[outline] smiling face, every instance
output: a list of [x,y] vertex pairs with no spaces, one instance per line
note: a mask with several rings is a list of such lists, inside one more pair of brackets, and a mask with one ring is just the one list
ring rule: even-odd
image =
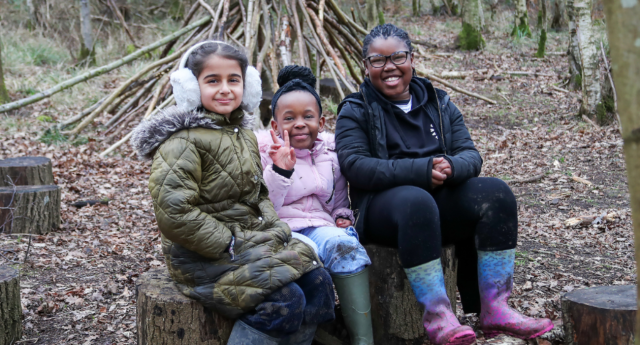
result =
[[[410,99],[409,87],[411,82],[414,65],[414,57],[412,52],[408,59],[400,65],[396,65],[388,58],[385,65],[378,68],[371,66],[368,60],[365,60],[365,73],[370,79],[375,88],[385,96],[388,100],[395,101],[406,100]],[[396,52],[410,50],[403,41],[394,37],[385,38],[380,37],[373,40],[368,48],[367,57],[378,55],[389,56]]]
[[239,107],[242,101],[243,95],[243,84],[242,71],[240,65],[237,61],[215,55],[211,55],[205,62],[198,78],[198,82],[200,87],[201,101],[204,108],[210,111],[229,117],[231,112]]
[[283,95],[278,99],[275,111],[275,116],[271,123],[272,129],[281,136],[284,135],[284,131],[287,130],[289,135],[291,146],[297,149],[312,149],[319,132],[323,131],[325,122],[325,118],[321,116],[317,102],[314,96],[305,91],[293,91]]

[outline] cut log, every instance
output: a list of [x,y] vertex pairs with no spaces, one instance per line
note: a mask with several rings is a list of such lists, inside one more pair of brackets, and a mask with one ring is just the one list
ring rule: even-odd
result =
[[0,160],[0,187],[4,187],[11,186],[12,182],[15,185],[50,185],[54,184],[51,160],[45,157],[19,157]]
[[199,303],[183,295],[178,289],[169,276],[166,267],[149,271],[141,276],[136,283],[137,303],[137,321],[138,345],[152,345],[156,344],[175,345],[224,345],[227,341],[235,321],[220,316],[206,309]]
[[607,286],[576,290],[566,294],[562,299],[562,306],[565,344],[570,345],[627,345],[633,343],[634,335],[634,328],[637,310],[637,286],[632,285],[624,286]]
[[17,270],[13,268],[5,266],[0,266],[0,345],[6,345],[13,344],[21,339],[22,331],[22,327],[21,323],[22,317],[22,311],[20,297],[20,289],[19,274]]
[[0,187],[0,232],[7,233],[19,233],[44,234],[59,227],[61,221],[60,214],[61,193],[59,187],[55,185],[43,185],[41,186],[28,186]]
[[[417,301],[398,257],[397,249],[370,245],[365,246],[372,263],[369,271],[371,302],[371,312],[374,334],[374,343],[389,345],[420,345],[428,343],[422,321],[423,309]],[[314,341],[324,345],[349,344],[349,338],[338,306],[336,310],[336,321],[320,325]],[[456,286],[457,264],[454,247],[443,248],[442,261],[445,277],[445,286],[454,311],[456,307]]]

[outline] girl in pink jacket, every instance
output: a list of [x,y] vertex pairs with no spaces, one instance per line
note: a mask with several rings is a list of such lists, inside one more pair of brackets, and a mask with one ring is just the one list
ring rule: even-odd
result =
[[290,226],[293,236],[306,242],[316,249],[325,267],[332,275],[352,344],[374,344],[371,324],[367,266],[371,263],[363,246],[359,243],[356,231],[351,226],[354,222],[353,214],[349,207],[347,180],[340,172],[333,134],[323,133],[325,120],[323,116],[320,99],[314,88],[317,80],[309,68],[295,65],[283,68],[278,75],[279,88],[272,100],[272,110],[274,118],[271,122],[272,130],[258,132],[257,136],[264,173],[264,179],[269,190],[269,196],[279,217]]

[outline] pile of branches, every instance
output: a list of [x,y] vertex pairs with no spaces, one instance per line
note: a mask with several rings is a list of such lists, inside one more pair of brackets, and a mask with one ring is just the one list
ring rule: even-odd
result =
[[[65,120],[58,125],[61,130],[76,125],[62,134],[77,136],[102,115],[107,115],[103,140],[112,141],[126,130],[133,121],[149,118],[162,109],[175,104],[169,79],[170,74],[178,68],[180,57],[193,44],[206,39],[224,40],[245,49],[250,61],[263,75],[274,91],[278,88],[276,81],[279,70],[287,65],[298,64],[312,68],[318,76],[327,70],[337,85],[343,85],[353,93],[364,77],[357,63],[362,60],[362,40],[367,31],[354,20],[353,10],[350,17],[341,10],[334,0],[243,0],[220,0],[213,9],[205,0],[197,0],[186,15],[180,30],[119,60],[86,73],[33,96],[11,103],[0,106],[0,112],[11,110],[36,102],[81,82],[108,72],[158,49],[163,49],[158,58],[144,67],[132,77],[122,83],[110,94],[82,112]],[[104,152],[103,156],[113,151],[130,138],[130,132]],[[341,87],[337,87],[338,92],[344,97]]]

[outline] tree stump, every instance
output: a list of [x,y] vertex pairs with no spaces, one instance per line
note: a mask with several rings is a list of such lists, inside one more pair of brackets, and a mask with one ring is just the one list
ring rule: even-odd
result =
[[137,303],[137,321],[138,345],[153,345],[157,344],[172,345],[223,345],[227,342],[235,321],[223,317],[205,309],[200,303],[183,295],[170,277],[166,268],[162,268],[149,271],[141,276],[136,283]]
[[45,157],[18,157],[0,160],[0,187],[7,187],[13,185],[54,185],[51,160]]
[[575,290],[564,295],[562,299],[562,306],[565,344],[570,345],[627,345],[633,343],[634,331],[637,309],[637,286],[632,285],[624,286],[607,286]]
[[[422,306],[418,303],[398,257],[397,249],[371,245],[364,246],[372,262],[369,273],[369,281],[372,307],[371,312],[374,334],[374,343],[389,345],[417,345],[428,344],[422,320],[423,312]],[[320,325],[315,338],[316,343],[328,345],[349,344],[349,340],[340,309],[340,305],[336,309],[336,320],[326,324]],[[454,311],[456,307],[456,284],[457,264],[454,247],[443,248],[442,259],[446,289]]]
[[41,185],[37,186],[28,186],[0,187],[0,232],[9,233],[18,233],[45,234],[51,230],[59,227],[61,221],[60,214],[61,192],[59,187],[55,185]]
[[21,338],[22,332],[22,327],[21,323],[22,317],[22,313],[20,297],[20,291],[19,274],[17,270],[6,266],[0,266],[0,345],[6,345],[13,344]]

